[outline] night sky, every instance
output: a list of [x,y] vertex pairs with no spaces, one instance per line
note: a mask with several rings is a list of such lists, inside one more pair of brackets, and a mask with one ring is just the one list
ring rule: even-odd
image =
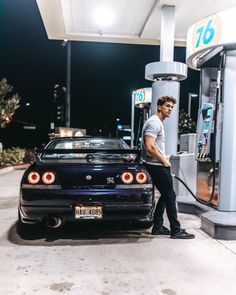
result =
[[[55,84],[66,86],[66,48],[61,46],[62,41],[48,40],[40,14],[35,0],[0,0],[0,7],[0,78],[5,77],[21,97],[21,107],[16,111],[13,121],[4,129],[0,129],[0,141],[6,146],[38,147],[48,141],[48,133],[55,111],[55,105],[53,101],[53,89]],[[106,133],[115,136],[116,118],[120,118],[120,124],[130,125],[131,94],[134,89],[145,87],[151,87],[151,82],[144,79],[145,64],[159,60],[160,47],[156,46],[85,42],[73,41],[72,45],[71,58],[72,63],[71,80],[71,127],[87,129],[87,133],[93,135],[98,134],[98,130],[102,129]],[[187,110],[188,92],[199,93],[199,72],[188,69],[188,80],[181,82],[180,108]],[[174,61],[185,62],[185,48],[176,47],[174,53]],[[36,130],[24,130],[21,121],[36,124]],[[193,108],[197,109],[197,103],[193,101]],[[30,106],[25,106],[28,101]]]

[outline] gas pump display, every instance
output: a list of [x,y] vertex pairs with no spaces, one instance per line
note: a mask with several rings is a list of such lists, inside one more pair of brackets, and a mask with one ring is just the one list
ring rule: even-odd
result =
[[197,138],[197,148],[196,159],[201,161],[202,160],[204,161],[209,159],[211,148],[211,134],[214,130],[213,126],[212,126],[214,110],[213,109],[213,105],[209,103],[205,103],[199,113],[198,125]]

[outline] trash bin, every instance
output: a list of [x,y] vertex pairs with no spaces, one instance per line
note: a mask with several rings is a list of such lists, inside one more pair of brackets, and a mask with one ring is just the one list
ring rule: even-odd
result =
[[[184,181],[194,194],[196,194],[196,184],[197,166],[197,162],[195,159],[195,154],[193,153],[180,152],[170,157],[171,167],[171,172]],[[181,182],[174,178],[173,179],[174,190],[175,190],[177,196],[192,196],[189,192]]]

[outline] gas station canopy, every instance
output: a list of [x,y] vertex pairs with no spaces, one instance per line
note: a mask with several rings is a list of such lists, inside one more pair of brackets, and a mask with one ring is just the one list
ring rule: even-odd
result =
[[106,42],[156,45],[160,44],[161,34],[161,13],[163,5],[175,6],[175,46],[186,46],[187,31],[189,27],[199,20],[207,16],[232,7],[236,7],[236,0],[196,0],[192,1],[188,0],[69,0],[36,0],[38,5],[43,22],[49,39],[60,40],[68,40]]

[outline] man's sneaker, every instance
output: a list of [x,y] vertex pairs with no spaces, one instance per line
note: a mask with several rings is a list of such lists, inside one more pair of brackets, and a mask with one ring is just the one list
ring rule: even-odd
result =
[[195,238],[195,235],[193,234],[187,233],[186,230],[182,229],[180,231],[175,234],[171,234],[170,237],[170,238],[175,239],[191,239]]
[[153,235],[170,235],[170,230],[164,226],[162,226],[158,228],[153,227],[151,233]]

